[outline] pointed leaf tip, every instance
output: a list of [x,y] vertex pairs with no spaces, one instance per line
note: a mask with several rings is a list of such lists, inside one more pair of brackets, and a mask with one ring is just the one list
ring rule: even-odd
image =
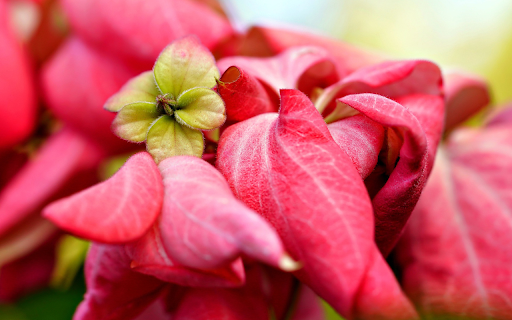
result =
[[43,210],[43,215],[63,229],[81,237],[95,241],[107,243],[124,243],[141,237],[150,227],[160,213],[163,199],[163,187],[162,178],[156,164],[148,153],[143,152],[132,156],[118,172],[108,180],[68,197],[52,203]]

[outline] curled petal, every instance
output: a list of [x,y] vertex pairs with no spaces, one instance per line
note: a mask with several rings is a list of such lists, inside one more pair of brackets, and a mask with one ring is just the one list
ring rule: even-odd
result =
[[188,157],[172,157],[162,162],[159,166],[164,179],[165,193],[160,226],[164,247],[173,259],[186,266],[197,268],[211,268],[221,266],[233,260],[243,253],[249,256],[277,267],[286,259],[281,242],[277,234],[269,224],[258,215],[234,197],[223,176],[212,166],[201,159]]
[[174,99],[178,99],[181,94],[188,90],[196,87],[213,88],[220,75],[213,56],[207,48],[203,46],[195,36],[188,36],[172,43],[163,50],[159,56],[153,69],[156,83],[160,91],[165,94],[171,94]]
[[388,254],[396,242],[420,195],[427,176],[428,157],[426,136],[417,118],[401,105],[391,100],[375,94],[356,94],[343,97],[339,101],[352,107],[376,122],[388,127],[395,127],[394,133],[399,135],[404,142],[399,151],[399,159],[385,184],[378,192],[372,201],[375,215],[376,241],[384,256]]
[[68,197],[52,203],[45,208],[43,212],[44,216],[65,230],[84,238],[96,241],[110,243],[121,243],[133,240],[142,236],[151,226],[160,213],[162,203],[163,191],[161,176],[155,163],[149,154],[144,152],[132,156],[118,172],[108,180]]
[[300,80],[302,76],[309,72],[308,78],[316,79],[317,83],[311,83],[306,86],[310,89],[305,91],[308,95],[313,87],[324,87],[336,82],[339,78],[337,67],[327,51],[317,47],[299,47],[287,50],[275,57],[267,58],[239,57],[228,57],[218,61],[218,66],[221,71],[225,71],[231,66],[237,66],[265,83],[277,93],[282,89],[289,89],[287,88],[299,89]]
[[303,268],[295,273],[298,277],[345,316],[350,316],[354,298],[365,272],[373,239],[373,220],[370,200],[360,177],[348,157],[334,142],[323,119],[306,96],[297,90],[281,90],[281,108],[279,114],[264,114],[231,126],[223,133],[219,144],[217,166],[226,178],[236,196],[271,222],[278,231],[287,249],[295,259],[303,263]]
[[224,73],[218,83],[218,91],[226,105],[226,110],[228,121],[242,121],[263,113],[274,112],[278,110],[278,103],[272,99],[266,88],[252,75],[237,67],[231,65]]

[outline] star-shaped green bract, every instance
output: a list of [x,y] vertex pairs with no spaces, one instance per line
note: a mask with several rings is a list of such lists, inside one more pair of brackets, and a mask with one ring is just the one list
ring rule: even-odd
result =
[[162,51],[156,62],[152,71],[147,71],[132,79],[117,93],[108,100],[103,108],[107,110],[118,113],[113,122],[112,127],[115,134],[123,139],[134,142],[141,142],[146,141],[146,147],[157,163],[168,157],[179,155],[190,155],[201,157],[204,149],[204,140],[202,130],[211,130],[219,127],[226,121],[225,105],[220,96],[212,89],[220,75],[213,56],[199,41],[196,37],[191,36],[173,42]]

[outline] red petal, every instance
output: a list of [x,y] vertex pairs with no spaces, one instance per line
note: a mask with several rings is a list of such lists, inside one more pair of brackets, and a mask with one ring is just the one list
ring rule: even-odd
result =
[[52,203],[45,208],[43,212],[44,216],[65,230],[82,237],[96,241],[110,243],[122,243],[139,238],[150,228],[160,213],[163,195],[163,187],[160,172],[149,153],[141,152],[131,157],[119,171],[108,180],[68,197]]
[[303,269],[297,272],[297,276],[344,315],[349,315],[354,297],[367,267],[372,241],[372,210],[369,197],[359,175],[346,155],[334,142],[323,120],[308,98],[297,90],[282,90],[280,115],[264,114],[229,127],[222,135],[219,146],[217,166],[226,177],[236,196],[268,219],[277,229],[289,252],[303,264]]
[[229,21],[211,9],[205,4],[188,0],[155,0],[151,1],[141,0],[128,1],[120,0],[105,1],[101,0],[64,0],[63,6],[75,31],[100,49],[109,51],[117,56],[146,61],[152,65],[162,49],[174,40],[190,34],[195,34],[205,46],[212,50],[221,40],[233,34]]
[[265,301],[258,296],[253,296],[241,290],[227,289],[194,289],[188,291],[179,306],[172,320],[195,320],[199,319],[218,320],[269,320],[268,308],[265,303]]
[[355,308],[355,318],[362,320],[407,320],[420,319],[413,306],[401,290],[400,286],[393,273],[377,248],[374,248],[373,253],[372,263],[361,286]]
[[504,107],[497,109],[494,110],[494,111],[488,119],[486,125],[489,126],[501,125],[508,126],[510,127],[512,123],[512,104],[509,103],[509,104]]
[[119,90],[124,83],[135,74],[117,61],[94,50],[76,38],[70,38],[45,65],[42,72],[42,83],[45,96],[48,106],[56,116],[67,124],[99,142],[113,152],[127,149],[127,144],[118,138],[111,132],[110,127],[115,115],[103,109],[103,105],[110,96]]
[[428,163],[427,140],[424,132],[417,118],[401,105],[391,100],[375,94],[356,94],[343,97],[338,100],[352,107],[383,126],[395,128],[396,132],[400,134],[404,141],[400,151],[399,160],[384,186],[372,200],[375,214],[376,242],[385,257],[395,244],[419,197],[428,174],[427,167]]
[[73,320],[96,320],[100,319],[109,320],[121,319],[126,320],[133,319],[153,302],[158,296],[163,288],[164,283],[152,277],[137,273],[130,269],[130,261],[124,250],[123,246],[102,245],[93,243],[88,254],[85,267],[87,290],[83,301],[78,307]]
[[226,111],[228,120],[233,122],[242,121],[263,113],[272,112],[277,111],[277,105],[263,86],[256,78],[239,68],[232,66],[227,69],[222,76],[218,85],[218,92],[223,99],[226,105]]
[[329,130],[334,140],[341,149],[345,151],[358,171],[363,180],[372,172],[377,164],[380,151],[383,145],[384,139],[384,128],[379,124],[375,122],[363,115],[357,115],[332,123],[328,125]]
[[[225,71],[231,66],[237,66],[263,82],[278,93],[280,89],[302,89],[300,90],[309,95],[314,87],[326,87],[336,82],[340,78],[337,66],[330,56],[328,52],[320,48],[314,47],[300,47],[289,49],[275,57],[267,58],[235,57],[230,57],[219,60],[217,64],[221,72]],[[301,81],[303,75],[309,82],[300,87]]]
[[173,157],[165,160],[159,165],[164,181],[165,191],[160,228],[164,247],[171,257],[179,263],[189,267],[205,269],[219,267],[232,261],[243,253],[251,257],[278,267],[284,255],[283,246],[276,232],[265,220],[234,197],[224,177],[212,166],[203,160],[193,157]]
[[303,33],[294,31],[274,29],[261,27],[253,27],[248,32],[245,40],[240,50],[240,55],[261,56],[272,56],[282,52],[291,47],[311,45],[321,47],[328,51],[334,57],[344,73],[350,73],[357,69],[383,60],[383,57],[373,53],[367,52],[361,49],[339,41],[308,33]]
[[301,286],[299,290],[300,290],[299,297],[296,303],[295,309],[291,320],[321,320],[326,319],[325,312],[320,300],[317,296],[309,287],[305,286]]
[[360,93],[375,93],[393,99],[406,95],[417,94],[435,95],[440,96],[442,87],[442,79],[441,72],[438,66],[429,61],[417,60],[406,60],[404,61],[389,61],[359,69],[335,84],[326,89],[321,95],[315,104],[322,113],[326,110],[329,112],[328,106],[332,107],[335,99],[349,94]]
[[156,225],[140,239],[126,246],[126,250],[132,261],[131,265],[133,270],[142,273],[153,276],[166,282],[174,283],[185,286],[198,287],[234,287],[242,285],[245,279],[244,269],[240,259],[235,261],[230,265],[220,268],[205,270],[193,269],[178,264],[169,257],[163,248],[162,237]]
[[37,107],[34,86],[29,62],[19,43],[14,38],[7,26],[7,17],[5,8],[0,8],[0,44],[0,86],[0,149],[4,149],[14,145],[22,141],[29,136],[33,129],[36,119]]
[[490,101],[489,90],[485,80],[475,76],[458,72],[453,72],[445,75],[446,114],[446,119],[445,130],[449,131],[453,129],[459,124],[463,122],[487,105]]
[[509,299],[512,295],[512,246],[512,217],[512,180],[510,176],[512,169],[512,132],[510,127],[495,126],[479,130],[454,131],[449,146],[439,152],[433,172],[412,216],[398,250],[398,255],[404,268],[403,281],[405,290],[424,313],[434,317],[438,316],[483,319],[509,319],[512,312],[512,306]]
[[18,223],[32,214],[37,214],[49,202],[62,196],[66,196],[91,185],[97,181],[95,174],[96,168],[103,156],[97,146],[86,140],[78,134],[68,129],[65,129],[53,135],[38,152],[35,158],[25,165],[19,172],[2,190],[0,196],[0,235],[8,230]]

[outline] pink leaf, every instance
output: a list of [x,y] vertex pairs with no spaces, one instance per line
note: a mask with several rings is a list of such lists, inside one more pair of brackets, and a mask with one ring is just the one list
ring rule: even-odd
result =
[[263,113],[277,111],[277,105],[265,88],[257,79],[243,70],[233,66],[227,69],[223,74],[217,88],[218,92],[225,102],[226,106],[227,120],[235,122],[242,121]]
[[63,196],[66,196],[91,185],[97,181],[95,174],[97,165],[104,156],[96,145],[90,142],[80,135],[68,129],[64,129],[50,137],[38,152],[34,159],[28,162],[18,173],[2,190],[0,194],[0,235],[4,233],[18,223],[33,214],[39,215],[39,211],[49,202]]
[[445,75],[446,113],[446,119],[445,130],[449,131],[478,112],[490,102],[489,90],[484,79],[481,79],[473,75],[466,74],[461,72],[453,72]]
[[512,243],[512,180],[509,175],[512,170],[512,131],[507,126],[494,126],[487,128],[454,131],[448,145],[439,152],[433,172],[407,227],[397,253],[403,268],[403,282],[405,290],[422,311],[429,316],[464,317],[479,319],[509,319],[512,312],[510,300],[512,293],[512,247],[508,244]]
[[295,274],[345,316],[350,314],[354,297],[366,270],[373,236],[372,208],[362,181],[350,160],[339,148],[333,140],[323,120],[310,101],[304,94],[295,90],[281,90],[281,114],[264,114],[229,127],[222,135],[219,146],[217,166],[227,179],[236,196],[261,214],[274,225],[293,257],[303,263],[303,268]]
[[[269,58],[235,57],[229,57],[219,60],[217,63],[221,72],[225,71],[231,66],[235,66],[242,69],[266,84],[277,93],[282,89],[299,89],[309,95],[314,87],[326,87],[336,82],[339,78],[337,66],[330,56],[325,50],[315,47],[298,47],[289,49],[285,51],[277,56]],[[300,87],[302,76],[310,83],[305,83],[303,87]]]
[[156,0],[152,1],[140,0],[131,1],[117,0],[108,1],[98,0],[64,0],[63,6],[74,30],[81,36],[99,48],[109,51],[117,56],[123,56],[129,59],[142,60],[150,63],[149,68],[163,48],[173,41],[184,36],[191,34],[197,35],[203,44],[211,50],[223,39],[231,35],[233,31],[228,21],[205,4],[188,0]]
[[126,245],[126,249],[127,253],[132,260],[131,266],[134,271],[153,276],[163,281],[191,287],[234,287],[242,285],[245,279],[244,269],[241,260],[237,260],[227,266],[220,268],[204,270],[194,269],[178,264],[169,257],[165,251],[162,242],[162,236],[157,225],[154,225],[141,239]]
[[65,230],[82,237],[96,241],[110,243],[122,243],[139,238],[150,228],[160,213],[162,203],[163,191],[162,179],[155,163],[148,153],[143,152],[132,156],[118,172],[108,180],[68,197],[52,203],[44,209],[43,215]]
[[126,320],[133,319],[157,299],[165,284],[155,278],[135,272],[130,269],[130,261],[122,246],[104,245],[93,243],[88,254],[85,266],[85,270],[87,289],[84,300],[78,307],[73,320],[114,320],[121,319]]
[[128,79],[136,74],[117,61],[95,50],[76,38],[72,38],[62,45],[59,50],[44,66],[42,72],[42,80],[43,90],[48,106],[55,115],[71,127],[76,129],[99,142],[113,152],[127,149],[127,144],[118,138],[111,132],[110,127],[115,115],[103,109],[103,105],[109,97],[119,90]]
[[343,42],[309,33],[260,27],[253,27],[248,32],[239,51],[241,55],[262,56],[272,56],[282,52],[291,47],[300,46],[316,46],[321,47],[328,51],[335,59],[344,74],[350,73],[357,69],[383,60],[383,57],[371,52],[367,52]]
[[403,140],[399,153],[399,159],[387,181],[372,200],[375,215],[376,241],[384,256],[388,254],[396,242],[419,197],[428,174],[427,167],[428,163],[427,140],[424,132],[417,118],[401,105],[391,100],[375,94],[357,94],[344,97],[338,100],[352,107],[376,122],[386,127],[392,127]]
[[248,208],[241,202],[234,197],[225,179],[213,166],[198,158],[185,156],[168,158],[158,165],[164,179],[165,192],[160,227],[164,248],[174,260],[186,266],[197,268],[216,268],[234,260],[243,253],[251,257],[275,266],[279,266],[285,258],[282,243],[274,229],[255,212]]
[[16,144],[21,142],[29,136],[32,131],[35,124],[37,109],[34,84],[32,77],[32,71],[28,60],[22,48],[20,43],[18,43],[9,29],[7,23],[8,18],[3,4],[1,4],[0,13],[0,49],[0,94],[0,150],[8,148]]

